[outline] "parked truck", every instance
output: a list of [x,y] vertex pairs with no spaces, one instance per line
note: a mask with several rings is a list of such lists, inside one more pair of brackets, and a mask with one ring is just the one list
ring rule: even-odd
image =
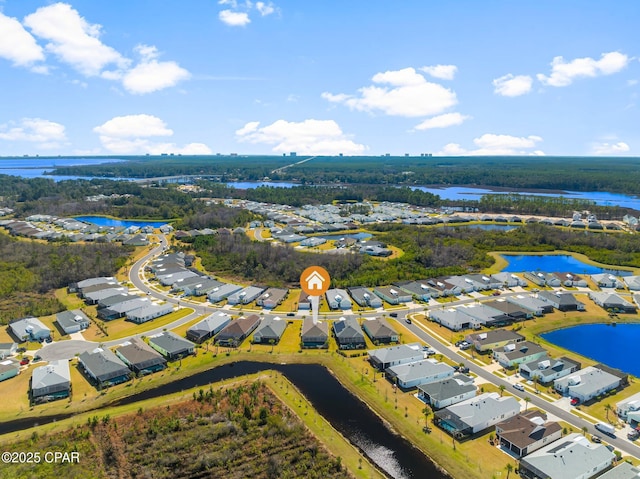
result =
[[611,436],[615,436],[615,428],[613,425],[601,422],[595,424],[595,428],[601,432]]

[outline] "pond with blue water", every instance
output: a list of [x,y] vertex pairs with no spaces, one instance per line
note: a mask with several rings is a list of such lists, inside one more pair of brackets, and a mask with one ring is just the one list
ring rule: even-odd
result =
[[542,334],[542,338],[561,347],[636,376],[640,378],[640,363],[635,358],[635,351],[640,341],[640,324],[618,324],[614,326],[610,324],[586,324],[557,330]]
[[[570,255],[501,255],[509,264],[501,271],[508,272],[529,272],[533,271],[550,272],[571,272],[577,274],[594,274],[613,271],[601,267],[585,263]],[[620,273],[616,270],[616,274]]]
[[167,224],[167,221],[153,221],[131,220],[125,220],[99,216],[79,216],[74,218],[77,220],[103,227],[122,227],[127,228],[133,226],[137,226],[141,228],[148,226],[155,228],[158,228],[163,225]]

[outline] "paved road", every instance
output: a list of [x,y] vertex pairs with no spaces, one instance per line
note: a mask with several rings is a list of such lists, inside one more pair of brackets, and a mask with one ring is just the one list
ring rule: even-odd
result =
[[439,353],[457,363],[464,363],[472,373],[485,380],[498,386],[503,385],[512,394],[522,400],[529,398],[529,404],[534,405],[568,423],[572,424],[579,433],[584,426],[592,434],[599,435],[608,443],[625,453],[640,458],[640,447],[620,437],[614,438],[607,436],[596,430],[593,424],[536,395],[514,389],[511,383],[495,375],[474,363],[443,344],[437,339],[423,329],[414,320],[411,325],[398,318],[398,322],[428,344]]

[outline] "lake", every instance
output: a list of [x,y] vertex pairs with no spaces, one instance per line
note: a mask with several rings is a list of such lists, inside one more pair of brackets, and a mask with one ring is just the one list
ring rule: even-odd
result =
[[640,324],[619,324],[615,326],[604,324],[587,324],[552,331],[541,335],[545,340],[569,350],[590,358],[640,378],[640,364],[635,357],[635,352],[640,341]]
[[126,160],[111,158],[66,158],[62,157],[52,158],[8,158],[4,159],[0,158],[0,174],[23,177],[24,178],[35,178],[42,177],[50,179],[57,182],[66,180],[89,179],[94,177],[69,176],[59,175],[46,175],[58,167],[84,165],[94,165],[99,164],[121,162]]
[[570,255],[501,255],[509,264],[501,271],[506,272],[527,272],[532,271],[553,272],[572,272],[576,274],[595,274],[607,271],[613,271],[582,262]]
[[78,216],[74,219],[81,221],[97,225],[103,227],[122,227],[127,228],[131,226],[137,226],[141,228],[143,227],[150,226],[154,228],[157,228],[168,223],[165,221],[152,221],[130,220],[124,220],[111,218],[100,216]]

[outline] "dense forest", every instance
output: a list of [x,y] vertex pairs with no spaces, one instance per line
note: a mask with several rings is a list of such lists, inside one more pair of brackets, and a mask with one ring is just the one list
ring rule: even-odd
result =
[[489,186],[516,189],[536,189],[582,191],[606,191],[630,194],[640,194],[640,160],[636,158],[550,157],[417,157],[406,156],[362,157],[314,157],[314,160],[281,168],[302,158],[267,156],[212,156],[208,157],[137,158],[133,161],[108,164],[59,168],[55,171],[60,174],[123,177],[159,177],[173,175],[217,175],[222,181],[243,180],[260,180],[267,177],[273,180],[282,180],[313,184],[450,185]]
[[188,239],[206,269],[223,277],[236,277],[266,285],[293,286],[299,281],[299,273],[314,263],[325,267],[331,274],[333,288],[358,285],[371,286],[384,285],[403,280],[415,280],[478,271],[492,265],[494,260],[488,253],[492,251],[552,251],[560,249],[585,254],[593,260],[610,265],[640,267],[640,235],[593,233],[563,229],[537,224],[524,225],[508,233],[461,227],[418,227],[396,224],[382,224],[371,227],[376,232],[375,239],[400,248],[404,254],[397,259],[383,260],[355,254],[319,254],[299,252],[290,246],[253,242],[243,235],[200,236]]
[[46,463],[4,464],[0,470],[0,478],[12,479],[24,477],[80,479],[87,478],[103,479],[117,477],[122,479],[143,478],[245,478],[268,479],[282,478],[327,479],[341,479],[353,477],[344,467],[340,458],[331,456],[295,415],[262,383],[255,382],[249,386],[239,386],[233,389],[206,389],[194,394],[193,400],[161,408],[146,410],[139,409],[136,414],[113,418],[108,415],[90,417],[87,423],[62,432],[39,436],[36,432],[29,440],[17,441],[4,447],[7,452],[40,451],[79,452],[79,463]]
[[0,233],[0,324],[29,315],[40,316],[51,314],[63,309],[50,292],[55,289],[65,287],[70,283],[96,276],[112,276],[124,265],[132,251],[132,247],[127,247],[117,244],[50,244],[15,239],[4,233]]

